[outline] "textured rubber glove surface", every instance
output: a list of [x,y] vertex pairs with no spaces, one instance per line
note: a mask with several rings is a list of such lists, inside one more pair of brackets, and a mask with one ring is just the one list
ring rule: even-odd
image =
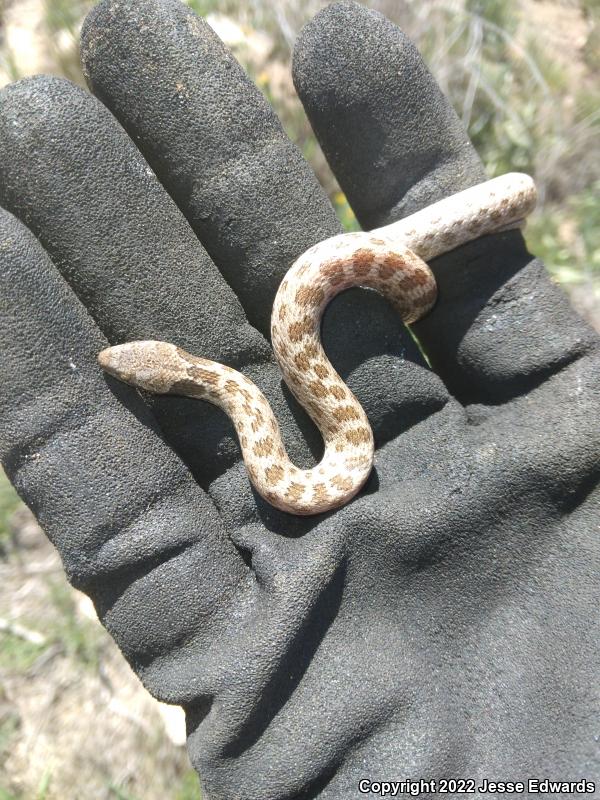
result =
[[[277,512],[252,495],[228,420],[212,407],[191,400],[142,398],[100,373],[94,357],[104,345],[139,338],[161,338],[243,370],[261,386],[276,409],[291,455],[307,464],[318,450],[316,433],[282,387],[265,338],[273,295],[287,267],[305,248],[340,229],[327,199],[264,100],[206,24],[176,0],[102,1],[84,25],[82,55],[93,97],[63,80],[41,77],[17,83],[0,92],[0,335],[0,455],[9,475],[60,551],[70,580],[92,596],[100,616],[150,691],[187,711],[190,755],[210,799],[358,798],[358,780],[455,777],[517,780],[536,775],[565,780],[600,779],[598,581],[598,342],[514,233],[484,238],[433,263],[442,296],[432,315],[414,327],[435,370],[430,370],[391,309],[371,292],[352,291],[334,301],[323,323],[324,347],[369,414],[378,444],[376,468],[362,495],[337,513],[306,520]],[[383,17],[353,3],[332,4],[303,31],[293,62],[296,86],[322,146],[361,222],[368,228],[387,223],[485,177],[480,162],[410,41]]]

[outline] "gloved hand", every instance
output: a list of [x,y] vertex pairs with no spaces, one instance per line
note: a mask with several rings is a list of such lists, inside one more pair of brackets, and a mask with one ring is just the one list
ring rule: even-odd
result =
[[[183,705],[187,714],[190,756],[209,799],[360,798],[359,780],[470,778],[478,780],[600,779],[598,581],[598,338],[577,316],[514,231],[481,239],[432,263],[441,294],[433,313],[413,327],[433,368],[429,368],[394,312],[375,294],[354,289],[332,302],[323,324],[324,349],[365,407],[378,444],[374,474],[358,498],[335,513],[302,519],[276,511],[252,493],[227,417],[198,400],[141,396],[100,372],[95,355],[108,343],[157,338],[242,370],[261,387],[275,408],[291,458],[308,466],[319,454],[320,438],[281,384],[266,337],[272,300],[281,277],[301,251],[341,229],[325,195],[263,98],[205,23],[175,0],[103,0],[84,25],[82,54],[91,89],[102,102],[64,80],[46,77],[17,82],[0,94],[0,342],[0,453],[7,473],[62,555],[69,580],[92,597],[100,617],[148,689],[161,700]],[[340,3],[319,14],[298,39],[294,64],[296,86],[330,163],[362,224],[369,229],[392,221],[486,177],[466,135],[409,40],[383,17],[353,3]]]

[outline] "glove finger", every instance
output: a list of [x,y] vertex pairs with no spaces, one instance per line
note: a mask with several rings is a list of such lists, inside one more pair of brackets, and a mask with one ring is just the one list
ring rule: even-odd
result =
[[[242,369],[262,387],[277,413],[292,457],[298,460],[310,457],[310,446],[318,452],[319,436],[306,416],[298,417],[305,436],[299,436],[266,340],[247,322],[240,303],[140,154],[113,116],[91,95],[68,82],[54,78],[40,78],[18,82],[0,92],[0,147],[5,156],[0,163],[0,202],[30,227],[111,343],[146,338],[171,340],[189,351]],[[241,459],[232,425],[222,411],[199,401],[155,396],[150,399],[162,429],[204,487]]]
[[[5,157],[0,161],[0,200],[32,229],[111,343],[134,339],[157,338],[176,342],[187,350],[241,369],[262,387],[280,421],[288,452],[296,463],[309,463],[310,453],[317,455],[322,444],[315,428],[292,401],[292,415],[267,343],[247,322],[239,302],[129,138],[106,109],[94,97],[65,81],[53,78],[39,78],[16,83],[0,92],[0,146]],[[152,403],[161,427],[201,484],[208,487],[240,460],[239,448],[230,422],[220,410],[194,400],[155,397]],[[377,434],[391,415],[389,409],[407,408],[393,426],[383,428],[388,437],[425,414],[437,398],[420,404],[424,391],[415,400],[400,387],[382,405],[380,392],[369,410]],[[384,354],[377,365],[382,372],[386,366],[386,337],[379,337],[375,343]],[[373,385],[363,374],[373,368],[360,364],[359,389]],[[298,424],[305,435],[298,436]]]
[[[225,278],[240,299],[250,322],[268,337],[271,308],[278,285],[293,261],[312,244],[340,232],[340,225],[322,188],[295,146],[290,142],[272,109],[209,26],[177,0],[143,0],[136,5],[104,0],[89,15],[82,30],[82,58],[90,87],[125,127],[190,223]],[[423,358],[397,316],[381,298],[357,291],[333,302],[327,313],[322,335],[328,355],[363,403],[380,444],[445,403],[448,394],[435,375],[426,368]]]
[[[110,343],[147,338],[171,340],[191,351],[236,365],[269,362],[269,346],[247,322],[241,306],[142,157],[107,109],[86,92],[64,80],[44,77],[18,82],[0,91],[0,203],[30,227]],[[209,483],[217,466],[223,469],[240,457],[227,417],[213,407],[193,401],[154,399],[153,407],[168,437],[204,483]],[[214,458],[215,450],[223,442],[225,454],[221,461]]]
[[81,58],[90,88],[121,122],[192,226],[200,240],[244,305],[249,321],[268,338],[272,300],[281,280],[281,264],[291,264],[296,257],[322,238],[342,230],[331,205],[298,149],[290,142],[270,105],[206,22],[178,0],[143,0],[133,5],[107,0],[96,5],[85,20],[81,37]]
[[[152,663],[177,649],[180,642],[214,638],[248,583],[248,570],[227,537],[218,512],[168,445],[159,438],[152,415],[133,389],[105,377],[96,367],[96,354],[107,342],[30,231],[12,215],[0,208],[0,441],[0,458],[16,489],[32,510],[59,551],[71,582],[92,596],[101,617],[129,659],[139,667],[142,662],[149,682],[159,694],[169,693],[155,682]],[[134,414],[123,408],[123,400],[133,409]]]
[[[362,225],[368,229],[394,222],[448,195],[485,180],[484,170],[458,119],[410,40],[383,16],[355,3],[335,3],[323,11],[305,28],[296,45],[294,60],[294,82],[323,150]],[[587,350],[596,337],[574,313],[559,288],[552,284],[539,262],[531,260],[519,233],[512,232],[483,238],[436,260],[432,265],[441,294],[434,312],[413,327],[435,368],[453,394],[464,403],[504,400],[522,393]],[[548,337],[548,329],[562,331],[558,336]]]

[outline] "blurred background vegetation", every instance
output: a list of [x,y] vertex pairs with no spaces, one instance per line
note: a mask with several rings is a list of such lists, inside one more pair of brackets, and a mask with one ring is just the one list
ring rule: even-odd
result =
[[[412,37],[467,128],[491,175],[519,169],[535,176],[541,201],[525,232],[531,250],[544,259],[554,279],[564,286],[578,310],[600,330],[600,0],[366,0],[363,4],[386,14]],[[0,800],[96,798],[123,800],[190,800],[201,797],[198,782],[184,755],[182,719],[147,696],[96,620],[90,603],[66,584],[56,554],[0,472]],[[358,226],[328,168],[293,91],[290,73],[291,52],[298,30],[326,3],[321,0],[188,0],[189,6],[209,20],[277,110],[289,134],[310,161],[348,230]],[[39,72],[62,75],[84,85],[78,58],[78,32],[93,0],[0,0],[0,85]]]

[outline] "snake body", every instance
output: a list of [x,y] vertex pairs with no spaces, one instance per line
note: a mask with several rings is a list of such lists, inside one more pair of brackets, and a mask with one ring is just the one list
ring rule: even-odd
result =
[[371,472],[374,456],[373,434],[363,408],[330,363],[320,342],[320,323],[325,307],[341,291],[356,286],[374,288],[390,301],[407,324],[420,319],[434,305],[437,293],[436,280],[425,262],[480,236],[520,226],[535,204],[536,192],[531,177],[513,172],[455,194],[404,219],[374,231],[340,234],[313,246],[296,260],[280,284],[274,303],[271,322],[272,347],[286,383],[319,428],[326,446],[322,460],[313,469],[299,469],[288,458],[276,418],[265,396],[255,384],[238,371],[216,362],[191,355],[172,344],[156,341],[138,341],[107,348],[97,356],[103,369],[127,383],[155,393],[182,395],[212,402],[226,412],[235,426],[248,474],[256,490],[271,504],[284,511],[300,515],[317,514],[344,505],[360,490]]

